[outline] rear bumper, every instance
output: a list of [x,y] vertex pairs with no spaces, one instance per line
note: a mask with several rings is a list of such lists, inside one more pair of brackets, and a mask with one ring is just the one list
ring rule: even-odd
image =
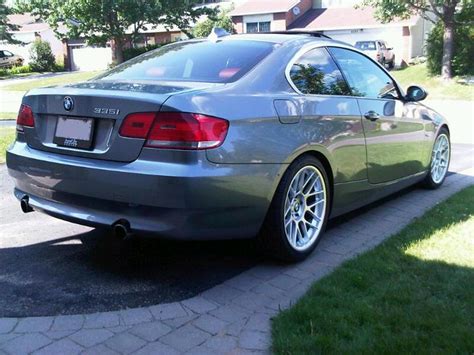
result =
[[20,199],[28,195],[30,206],[49,215],[76,223],[95,227],[112,225],[119,220],[125,219],[130,223],[132,231],[157,234],[163,237],[177,239],[211,239],[250,238],[258,233],[273,195],[282,166],[278,164],[250,164],[216,165],[199,158],[195,164],[162,162],[140,159],[131,163],[104,161],[59,155],[32,149],[22,142],[16,142],[7,153],[7,164],[9,173],[15,182],[15,196]]

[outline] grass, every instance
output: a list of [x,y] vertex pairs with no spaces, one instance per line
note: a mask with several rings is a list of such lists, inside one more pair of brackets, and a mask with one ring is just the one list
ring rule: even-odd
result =
[[392,354],[415,353],[429,354],[438,353],[474,353],[474,338],[472,334],[474,327],[474,186],[470,186],[442,203],[373,250],[345,263],[331,274],[313,285],[307,294],[292,308],[281,313],[273,322],[273,349],[276,354],[310,354],[327,353],[342,354],[355,353],[370,354],[375,353]]
[[474,86],[461,84],[456,82],[457,78],[447,82],[443,81],[440,77],[433,77],[428,74],[426,64],[419,64],[417,65],[411,66],[404,69],[392,71],[391,73],[402,86],[405,90],[409,85],[416,84],[425,88],[429,94],[428,99],[443,99],[466,100],[474,100]]
[[18,113],[16,112],[0,112],[0,120],[13,120],[17,118]]
[[6,80],[14,78],[21,78],[30,76],[35,75],[42,74],[38,72],[28,72],[30,73],[25,73],[11,74],[3,76],[0,76],[0,83],[1,81],[2,80]]
[[76,72],[49,77],[31,80],[24,82],[15,83],[8,85],[2,87],[1,89],[5,91],[27,91],[35,88],[72,83],[84,81],[90,79],[100,73],[96,71],[94,72]]
[[12,143],[15,138],[15,128],[13,127],[0,127],[0,163],[4,163],[5,162],[6,154],[6,150],[8,146]]

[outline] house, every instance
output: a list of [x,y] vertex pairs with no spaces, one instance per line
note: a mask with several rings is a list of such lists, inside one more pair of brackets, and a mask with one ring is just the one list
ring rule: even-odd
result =
[[419,16],[413,16],[405,20],[399,20],[384,24],[375,18],[375,10],[369,7],[363,8],[355,8],[358,0],[259,0],[257,1],[248,1],[235,8],[230,14],[237,32],[242,33],[293,30],[319,31],[333,38],[353,45],[358,41],[383,39],[394,49],[397,66],[407,62],[412,58],[424,54],[426,39],[432,28],[432,23]]
[[11,32],[13,38],[16,40],[21,42],[21,44],[2,44],[2,49],[8,50],[14,53],[22,56],[25,60],[26,65],[29,61],[31,44],[37,39],[49,42],[53,53],[57,60],[62,61],[65,54],[65,49],[62,41],[56,37],[55,33],[47,23],[37,19],[29,14],[25,13],[26,14],[18,14],[8,15],[8,22],[19,27],[16,31]]

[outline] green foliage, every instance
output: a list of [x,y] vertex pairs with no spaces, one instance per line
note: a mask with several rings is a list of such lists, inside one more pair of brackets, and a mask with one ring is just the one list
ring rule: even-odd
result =
[[30,60],[31,58],[30,66],[33,71],[43,72],[50,71],[54,71],[56,66],[56,61],[54,56],[52,52],[50,44],[48,42],[37,39],[33,44],[30,50]]
[[21,66],[15,66],[10,69],[9,70],[9,74],[14,75],[28,73],[32,72],[32,70],[30,66],[28,65],[23,65]]
[[[67,1],[61,0],[16,0],[16,7],[18,12],[29,12],[34,16],[47,22],[56,32],[58,36],[72,38],[86,38],[89,43],[103,45],[110,40],[115,40],[116,56],[122,55],[122,49],[126,40],[126,33],[129,28],[133,28],[132,41],[139,35],[140,31],[159,24],[163,25],[168,28],[176,27],[192,37],[188,30],[191,26],[201,15],[215,12],[207,8],[198,8],[194,6],[200,2],[196,0],[102,0],[98,1],[82,0]],[[67,28],[67,33],[59,33],[58,29],[62,22]]]
[[11,9],[5,4],[6,0],[0,0],[0,41],[5,41],[8,43],[12,43],[14,44],[21,43],[13,38],[10,32],[18,29],[17,26],[8,23],[8,18],[7,16],[12,13]]
[[0,77],[4,77],[21,74],[31,73],[32,71],[31,67],[28,65],[25,65],[21,66],[15,66],[11,68],[4,68],[0,69]]
[[431,13],[441,19],[444,17],[443,6],[451,6],[458,9],[458,5],[465,6],[469,4],[471,0],[429,0],[431,1],[423,0],[362,0],[358,6],[361,7],[371,6],[375,8],[377,18],[386,23],[398,18],[406,19],[415,14],[424,14]]
[[215,19],[210,17],[196,25],[193,30],[193,36],[200,38],[208,37],[214,27],[222,28],[226,30],[226,31],[230,33],[234,33],[234,28],[232,20],[228,14],[222,11]]
[[136,48],[128,48],[124,50],[124,61],[126,61],[154,49],[161,47],[161,44],[157,44],[155,45],[149,45],[144,47]]
[[[474,75],[474,65],[473,61],[474,55],[474,26],[468,20],[474,18],[474,4],[463,8],[461,12],[455,17],[458,24],[455,28],[454,41],[454,53],[452,63],[452,70],[454,75]],[[441,67],[443,52],[443,43],[444,25],[440,20],[434,28],[429,37],[427,46],[428,58],[427,64],[428,70],[432,75],[439,75],[441,72]]]

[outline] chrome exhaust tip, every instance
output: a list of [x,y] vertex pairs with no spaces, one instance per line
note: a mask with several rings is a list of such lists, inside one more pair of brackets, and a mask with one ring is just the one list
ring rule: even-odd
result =
[[129,239],[134,235],[131,231],[130,224],[128,221],[124,220],[119,220],[112,226],[114,236],[118,238],[118,239],[125,240]]

